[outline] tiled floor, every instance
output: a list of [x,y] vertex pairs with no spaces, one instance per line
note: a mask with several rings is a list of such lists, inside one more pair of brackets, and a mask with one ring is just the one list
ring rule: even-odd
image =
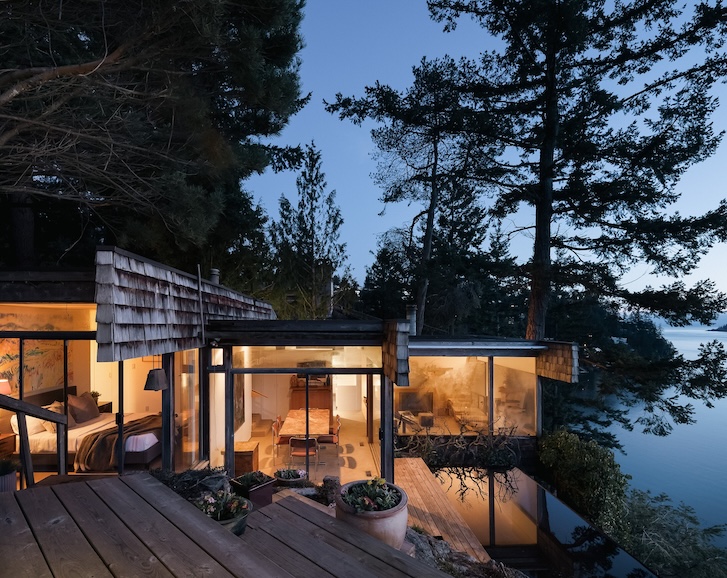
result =
[[[359,412],[339,412],[342,424],[339,447],[332,444],[321,444],[319,452],[319,464],[316,469],[313,458],[310,465],[310,480],[317,482],[322,481],[325,476],[338,476],[342,483],[378,475],[379,471],[377,449],[372,450],[366,437],[364,415]],[[279,455],[273,458],[272,433],[256,436],[250,439],[259,443],[259,469],[271,475],[278,469],[286,467],[288,460],[287,446],[279,447]],[[304,460],[296,457],[292,467],[304,469]]]

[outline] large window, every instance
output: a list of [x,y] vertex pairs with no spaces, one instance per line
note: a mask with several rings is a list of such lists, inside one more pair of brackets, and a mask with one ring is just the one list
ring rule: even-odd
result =
[[[474,431],[489,430],[491,424],[494,431],[510,430],[516,435],[535,435],[536,419],[535,397],[536,379],[534,358],[522,357],[423,356],[410,358],[410,387],[395,387],[395,411],[401,427],[414,432],[425,430],[434,433],[458,433],[462,429]],[[494,379],[490,385],[490,375]]]

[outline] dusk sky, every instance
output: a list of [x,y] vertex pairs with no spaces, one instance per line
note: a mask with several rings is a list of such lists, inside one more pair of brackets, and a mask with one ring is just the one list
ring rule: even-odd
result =
[[[418,65],[422,58],[473,56],[493,46],[485,32],[467,20],[463,20],[455,32],[444,34],[440,25],[430,20],[425,1],[391,0],[342,1],[338,0],[308,0],[302,25],[305,47],[299,55],[302,61],[301,74],[303,93],[312,93],[310,103],[292,119],[280,138],[274,141],[278,144],[306,144],[313,141],[322,154],[322,164],[328,183],[327,191],[335,190],[344,221],[341,238],[346,242],[352,274],[362,284],[366,269],[373,261],[378,235],[393,227],[407,224],[420,209],[402,204],[387,207],[384,216],[378,214],[385,208],[379,201],[381,192],[370,176],[376,165],[370,154],[375,150],[369,132],[374,125],[356,126],[324,111],[323,100],[333,101],[337,92],[350,96],[363,96],[365,87],[379,81],[402,91],[412,84],[412,67]],[[723,143],[715,156],[690,170],[679,187],[683,197],[675,207],[682,215],[697,214],[716,207],[725,196],[725,168],[727,164],[727,143]],[[278,199],[283,192],[291,201],[296,198],[295,173],[274,174],[269,171],[244,183],[256,200],[261,200],[271,219],[278,219]],[[686,279],[687,284],[707,277],[713,279],[721,290],[727,292],[727,248],[724,244],[715,248],[703,261],[697,273]],[[636,269],[622,280],[634,289],[665,282],[648,276],[646,266]],[[715,131],[727,129],[727,92],[721,84],[720,90],[725,92],[721,108],[714,117]],[[530,239],[513,240],[512,250],[524,260],[529,257],[532,247]],[[514,228],[513,222],[504,225]]]

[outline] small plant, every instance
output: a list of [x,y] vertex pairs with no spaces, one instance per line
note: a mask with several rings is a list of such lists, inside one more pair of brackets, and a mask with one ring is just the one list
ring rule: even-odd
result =
[[252,472],[248,472],[231,480],[231,483],[236,490],[249,490],[272,480],[273,478],[261,471],[254,471]]
[[280,469],[275,472],[274,477],[285,480],[289,480],[306,479],[306,470],[288,469]]
[[98,403],[98,401],[101,394],[97,391],[94,390],[90,391],[90,394],[93,398],[97,405]]
[[387,483],[384,478],[375,477],[368,481],[350,485],[347,490],[343,490],[341,494],[341,498],[343,502],[353,507],[357,512],[370,511],[381,511],[388,510],[398,505],[402,498],[401,493],[392,485]]
[[196,499],[193,502],[195,506],[208,516],[219,521],[231,519],[239,515],[250,511],[249,503],[247,499],[241,497],[225,489],[222,489],[215,492],[209,491],[205,491]]
[[0,460],[0,477],[8,474],[13,473],[19,470],[19,464],[16,460],[5,458]]

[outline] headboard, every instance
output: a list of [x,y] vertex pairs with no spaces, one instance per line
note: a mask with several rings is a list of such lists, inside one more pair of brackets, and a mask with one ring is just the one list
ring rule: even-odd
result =
[[[63,396],[63,388],[45,391],[32,395],[28,395],[23,400],[38,406],[48,405],[56,401],[64,401]],[[10,419],[15,412],[0,409],[0,433],[4,433],[11,432]],[[77,395],[77,386],[68,386],[68,395]]]

